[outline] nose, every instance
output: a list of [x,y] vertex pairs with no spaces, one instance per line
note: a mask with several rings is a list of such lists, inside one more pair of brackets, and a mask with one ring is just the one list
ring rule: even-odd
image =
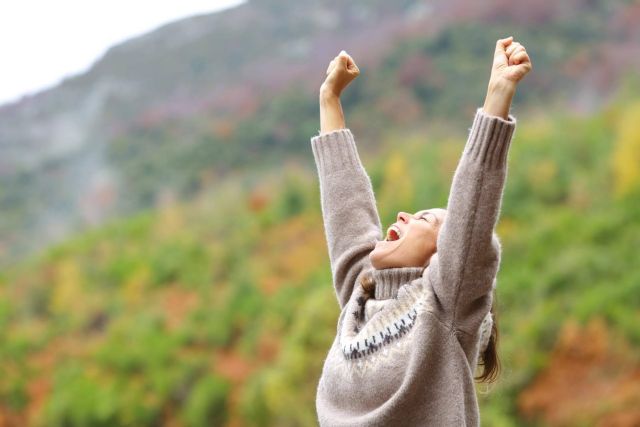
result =
[[399,211],[397,217],[397,221],[405,223],[408,223],[409,221],[409,214],[405,212]]

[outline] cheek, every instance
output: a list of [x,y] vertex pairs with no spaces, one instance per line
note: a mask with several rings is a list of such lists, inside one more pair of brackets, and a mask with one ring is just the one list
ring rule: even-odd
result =
[[429,242],[429,246],[433,248],[436,246],[438,235],[438,231],[434,229],[430,229],[428,232],[427,237],[427,241]]
[[426,228],[421,230],[413,236],[415,239],[415,246],[422,250],[432,251],[436,244],[437,236],[436,231],[430,228]]

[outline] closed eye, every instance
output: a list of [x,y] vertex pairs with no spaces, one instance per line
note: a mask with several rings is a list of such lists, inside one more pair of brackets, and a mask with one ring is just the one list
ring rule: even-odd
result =
[[420,218],[420,219],[424,219],[426,222],[430,223],[430,224],[434,222],[432,219],[432,217],[434,218],[436,217],[432,214],[430,213],[421,217]]

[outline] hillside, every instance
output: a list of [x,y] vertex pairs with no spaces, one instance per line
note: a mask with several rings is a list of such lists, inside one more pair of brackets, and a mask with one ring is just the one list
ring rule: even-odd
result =
[[424,130],[449,123],[456,127],[481,99],[495,38],[511,33],[526,44],[537,68],[515,100],[515,110],[544,105],[589,114],[608,102],[622,83],[640,69],[638,50],[640,7],[634,2],[596,0],[542,1],[508,6],[498,0],[471,5],[463,0],[366,2],[260,0],[248,2],[232,9],[175,22],[112,48],[85,73],[67,78],[57,87],[0,107],[0,205],[4,214],[0,220],[0,266],[5,266],[78,232],[109,221],[163,205],[167,199],[189,200],[201,191],[217,187],[231,172],[249,169],[277,167],[283,158],[304,161],[306,139],[318,129],[316,93],[328,61],[343,47],[357,59],[363,74],[346,96],[345,105],[352,113],[350,125],[362,135],[371,138],[392,125]]
[[[0,286],[0,425],[7,426],[209,426],[286,426],[315,425],[314,392],[324,358],[334,336],[338,310],[332,286],[315,173],[297,162],[284,162],[281,172],[238,174],[219,187],[188,202],[173,202],[85,233],[1,274]],[[640,235],[640,173],[637,166],[640,155],[640,103],[621,98],[598,113],[583,117],[561,110],[543,114],[521,111],[509,161],[509,174],[498,232],[503,243],[503,259],[498,278],[497,320],[501,333],[499,348],[503,369],[501,379],[488,394],[478,386],[484,426],[531,426],[634,425],[640,422],[637,376],[640,370],[639,297],[640,270],[636,261]],[[372,179],[384,227],[391,223],[397,211],[444,205],[452,175],[464,142],[465,126],[444,135],[405,132],[389,134],[385,140],[375,142],[356,135],[364,163]],[[366,155],[365,147],[378,143],[378,155]],[[310,158],[308,139],[300,144]],[[639,92],[625,93],[638,100]]]

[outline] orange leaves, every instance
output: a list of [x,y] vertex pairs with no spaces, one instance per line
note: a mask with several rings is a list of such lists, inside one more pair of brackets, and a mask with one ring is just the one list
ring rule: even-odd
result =
[[530,420],[537,416],[546,425],[579,425],[583,422],[592,425],[622,425],[612,421],[625,414],[633,421],[626,425],[636,425],[640,420],[640,412],[631,410],[640,404],[640,367],[634,359],[630,349],[624,341],[616,341],[602,318],[592,318],[586,326],[582,327],[572,320],[568,321],[561,330],[547,366],[518,398],[519,410]]
[[187,315],[193,311],[199,305],[199,293],[183,289],[178,286],[172,286],[161,291],[160,299],[164,313],[166,325],[169,331],[174,331],[178,329]]
[[267,194],[266,190],[259,188],[255,188],[250,194],[247,201],[247,206],[251,212],[258,213],[264,210],[264,208],[268,206],[270,199]]
[[269,295],[273,294],[284,282],[295,283],[301,281],[322,262],[326,259],[326,245],[321,219],[314,214],[312,215],[293,217],[288,221],[269,230],[262,238],[252,257],[262,291]]

